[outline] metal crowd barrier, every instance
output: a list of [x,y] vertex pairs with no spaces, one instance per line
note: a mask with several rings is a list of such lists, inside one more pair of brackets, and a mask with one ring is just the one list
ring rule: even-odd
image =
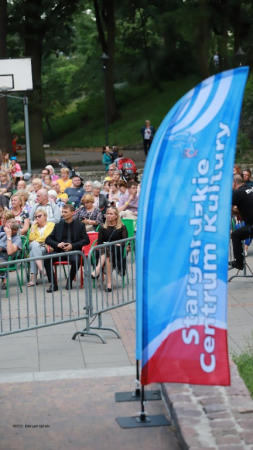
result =
[[[78,335],[90,334],[98,336],[105,343],[105,339],[101,334],[90,331],[93,330],[106,330],[114,332],[119,337],[118,331],[112,328],[103,326],[102,321],[102,314],[113,309],[135,302],[136,298],[135,285],[135,261],[134,257],[135,251],[135,237],[107,243],[101,245],[92,247],[88,255],[87,268],[87,277],[85,273],[85,280],[88,276],[91,282],[87,282],[89,299],[88,303],[89,307],[88,314],[92,323],[97,316],[98,324],[92,326],[90,322],[85,329],[78,331],[73,335],[73,340]],[[97,269],[98,278],[92,280],[91,276],[95,269],[99,265],[101,269]],[[103,264],[105,258],[111,261],[110,267],[107,263]],[[111,292],[105,291],[110,284],[111,288]]]
[[[0,263],[0,277],[2,277],[0,284],[0,336],[12,334],[69,322],[84,320],[86,325],[83,330],[74,334],[73,339],[79,334],[84,335],[96,335],[105,343],[103,336],[91,330],[95,329],[112,331],[119,337],[118,333],[115,329],[102,326],[102,314],[107,311],[135,301],[135,266],[134,255],[131,251],[135,244],[135,238],[130,238],[126,240],[106,244],[92,248],[89,254],[88,258],[80,251],[61,253],[57,255],[60,263],[63,257],[67,257],[68,261],[53,268],[51,253],[40,257],[43,265],[42,276],[38,276],[38,284],[28,288],[27,283],[30,278],[30,263],[39,258],[33,257]],[[105,266],[102,285],[102,272],[99,279],[93,281],[91,276],[93,265],[101,259],[105,250],[112,259],[115,251],[115,245],[119,244],[118,257],[114,271]],[[58,290],[51,293],[46,292],[49,286],[48,280],[45,274],[44,261],[50,259],[51,277],[53,274],[53,270],[57,270]],[[81,267],[76,273],[76,278],[73,284],[73,289],[66,290],[67,277],[69,276],[71,266],[68,258],[74,255],[76,263],[81,260]],[[112,273],[112,292],[105,292],[105,286]],[[5,269],[8,282],[8,290],[1,290]],[[90,326],[98,316],[98,326]]]

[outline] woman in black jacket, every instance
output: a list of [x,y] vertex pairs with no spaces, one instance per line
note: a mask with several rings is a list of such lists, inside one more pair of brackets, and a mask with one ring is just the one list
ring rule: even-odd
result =
[[[98,263],[95,269],[92,274],[92,279],[98,278],[103,267],[106,266],[106,271],[107,285],[106,292],[111,292],[112,279],[111,275],[112,269],[117,269],[118,273],[124,275],[125,270],[123,256],[124,244],[123,246],[119,243],[110,248],[100,249],[100,254],[98,258]],[[118,209],[113,207],[109,207],[106,212],[106,220],[104,225],[100,226],[98,238],[98,245],[102,245],[104,243],[119,241],[128,237],[128,233],[126,227],[122,222],[119,215]]]

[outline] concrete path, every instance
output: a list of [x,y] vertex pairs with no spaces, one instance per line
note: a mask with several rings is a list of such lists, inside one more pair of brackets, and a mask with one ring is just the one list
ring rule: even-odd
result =
[[[104,167],[102,163],[102,156],[101,149],[78,149],[62,150],[46,149],[45,154],[47,163],[50,163],[50,161],[57,159],[60,161],[65,158],[69,161],[72,166],[78,166],[78,171],[82,172],[85,171],[104,171]],[[142,149],[136,150],[124,150],[124,156],[131,159],[135,162],[137,169],[143,169],[145,164],[145,155]],[[18,162],[23,165],[26,162],[25,151],[21,149],[18,153]],[[59,165],[59,170],[56,169],[57,173],[61,170]],[[34,169],[33,172],[37,172]]]

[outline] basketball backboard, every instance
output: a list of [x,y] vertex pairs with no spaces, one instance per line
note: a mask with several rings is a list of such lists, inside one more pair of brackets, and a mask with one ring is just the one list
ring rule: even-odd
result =
[[23,91],[32,90],[33,88],[32,73],[31,58],[22,58],[18,59],[4,59],[0,60],[0,91],[3,90],[14,92],[17,91]]

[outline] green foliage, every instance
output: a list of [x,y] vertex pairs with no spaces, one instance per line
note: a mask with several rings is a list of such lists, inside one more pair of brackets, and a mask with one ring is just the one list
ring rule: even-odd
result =
[[[183,89],[182,77],[186,78],[186,85],[191,85],[191,76],[199,79],[201,65],[210,69],[210,73],[217,71],[212,64],[213,56],[218,49],[221,53],[221,62],[226,55],[226,68],[235,66],[234,55],[238,30],[240,37],[240,44],[247,53],[247,61],[253,63],[253,8],[250,1],[230,0],[223,2],[219,0],[171,0],[167,2],[160,0],[134,0],[129,1],[114,2],[116,41],[114,57],[114,72],[115,96],[121,119],[110,126],[109,130],[111,143],[130,144],[141,140],[138,130],[146,114],[157,126],[175,100],[181,96]],[[44,124],[44,142],[56,142],[61,146],[79,146],[102,145],[104,141],[104,98],[103,75],[101,60],[101,47],[95,19],[94,4],[93,0],[57,0],[52,4],[51,0],[40,0],[36,3],[31,0],[13,0],[8,2],[9,16],[9,29],[8,42],[9,56],[19,57],[24,55],[25,43],[27,36],[27,17],[31,23],[30,32],[35,30],[43,44],[42,73],[42,101]],[[244,126],[238,137],[237,155],[239,159],[244,157],[253,141],[253,79],[250,76],[246,91],[244,106]],[[19,130],[24,126],[19,124],[23,119],[22,104],[9,101],[10,113],[13,130]],[[108,34],[101,8],[101,19],[106,41]],[[150,87],[164,88],[164,93],[162,97]],[[177,80],[169,85],[168,80]],[[33,20],[36,15],[40,20]],[[202,22],[205,26],[200,30]]]
[[243,379],[252,397],[253,395],[253,343],[252,338],[253,340],[253,333],[252,336],[247,345],[246,349],[242,354],[238,355],[233,355],[233,359],[237,366],[240,375]]
[[[149,85],[135,86],[126,85],[116,90],[116,100],[120,107],[120,119],[109,126],[109,141],[110,145],[131,145],[142,141],[140,130],[146,119],[150,119],[152,124],[157,128],[170,109],[180,97],[198,83],[198,79],[190,77],[183,79],[163,84],[163,94],[158,93],[155,89],[151,89]],[[52,122],[54,130],[58,130],[58,137],[53,143],[55,147],[65,148],[68,147],[96,147],[103,146],[105,141],[104,112],[103,95],[98,95],[92,100],[88,98],[77,104],[77,112],[73,112],[63,117],[59,117]],[[66,132],[66,128],[70,122],[75,128],[70,132]]]

